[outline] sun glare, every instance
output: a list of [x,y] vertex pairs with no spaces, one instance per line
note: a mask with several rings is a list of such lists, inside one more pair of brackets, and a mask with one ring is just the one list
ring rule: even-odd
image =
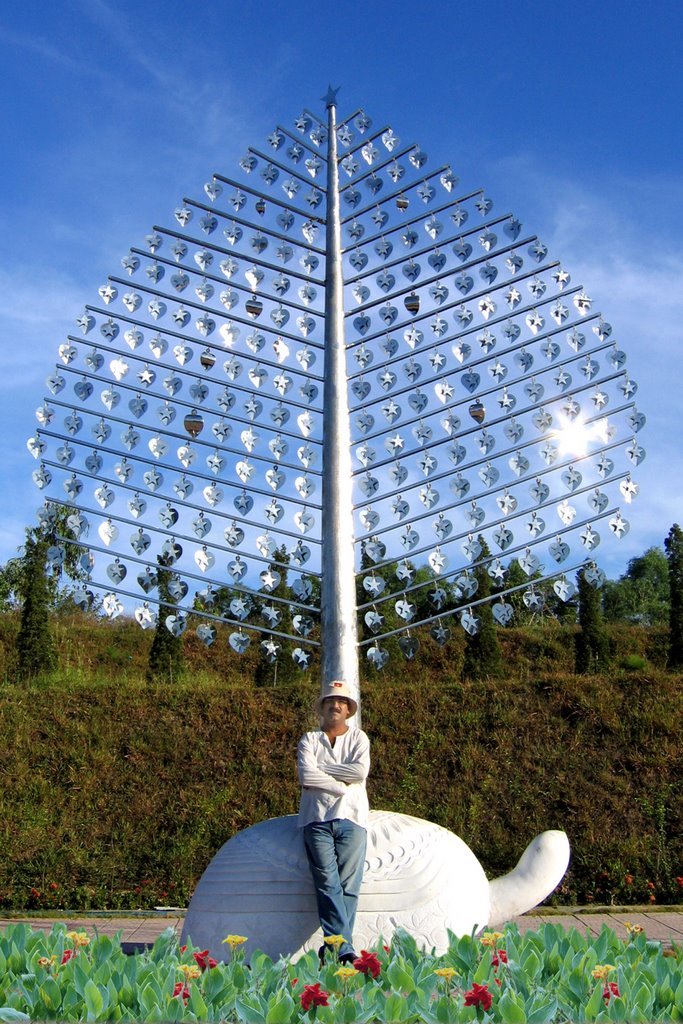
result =
[[561,454],[579,457],[587,453],[589,441],[593,433],[591,427],[578,418],[571,420],[565,417],[560,417],[556,436]]

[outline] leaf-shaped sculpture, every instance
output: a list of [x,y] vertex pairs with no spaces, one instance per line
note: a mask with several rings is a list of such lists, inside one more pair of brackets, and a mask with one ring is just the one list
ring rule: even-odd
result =
[[[419,626],[430,626],[437,643],[446,643],[454,626],[476,632],[479,601],[489,601],[501,627],[511,621],[513,605],[505,600],[510,566],[520,567],[528,580],[521,599],[532,611],[541,608],[546,577],[559,601],[574,596],[568,575],[585,565],[595,586],[603,578],[592,560],[598,544],[629,531],[620,506],[638,497],[634,474],[646,453],[635,436],[646,420],[633,404],[637,389],[612,326],[594,306],[590,294],[517,218],[497,211],[489,195],[459,186],[450,166],[434,164],[418,146],[400,147],[392,127],[372,128],[364,112],[339,123],[333,98],[323,120],[308,112],[268,137],[277,159],[249,149],[235,177],[217,175],[129,253],[76,318],[77,333],[62,340],[29,450],[37,463],[32,478],[45,496],[68,505],[91,529],[73,529],[71,542],[92,549],[87,594],[99,593],[106,614],[120,615],[121,598],[143,597],[134,614],[145,629],[161,621],[179,635],[191,610],[199,617],[198,635],[211,644],[219,620],[231,622],[230,646],[241,653],[260,632],[262,655],[271,661],[287,650],[303,670],[322,643],[323,678],[344,677],[357,686],[359,648],[375,670],[387,663],[386,637],[397,632],[405,658],[419,656]],[[173,568],[172,609],[151,583],[161,565]],[[476,570],[487,570],[494,584],[493,595],[477,597]],[[354,574],[363,574],[357,608]],[[227,585],[231,599],[214,598]]]

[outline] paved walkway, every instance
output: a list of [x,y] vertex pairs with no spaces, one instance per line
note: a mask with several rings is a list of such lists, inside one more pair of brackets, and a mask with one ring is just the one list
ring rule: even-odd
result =
[[[529,914],[513,919],[521,931],[537,929],[542,923],[560,924],[567,929],[573,927],[597,936],[605,924],[614,930],[619,937],[627,938],[626,922],[642,926],[649,939],[683,945],[683,912],[637,908],[598,908],[587,910],[576,908],[555,908],[551,914]],[[21,920],[35,929],[49,931],[56,921],[63,921],[69,930],[84,930],[112,936],[121,931],[121,942],[129,952],[152,943],[165,928],[172,927],[180,937],[185,914],[180,911],[176,913],[143,913],[120,916],[97,914],[79,916],[41,917],[0,917],[0,930]]]
[[598,935],[604,924],[614,930],[618,937],[625,938],[629,935],[625,924],[641,925],[648,938],[669,943],[674,942],[678,945],[683,944],[683,912],[647,910],[636,907],[632,909],[627,908],[596,910],[579,910],[570,907],[561,912],[550,914],[529,914],[513,919],[521,931],[537,929],[541,924],[550,922],[559,924],[568,929],[575,926],[581,932],[589,931],[593,935]]

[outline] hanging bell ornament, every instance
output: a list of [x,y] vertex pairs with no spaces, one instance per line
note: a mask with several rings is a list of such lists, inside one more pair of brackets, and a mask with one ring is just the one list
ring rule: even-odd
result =
[[420,299],[416,292],[414,291],[404,299],[406,310],[412,315],[416,314],[419,310],[420,306]]
[[469,414],[479,425],[484,421],[486,412],[483,403],[478,399],[469,406]]
[[184,426],[189,435],[194,439],[200,434],[204,426],[204,421],[202,416],[198,413],[196,409],[194,409],[186,415],[184,419]]
[[396,206],[399,211],[404,212],[409,207],[409,201],[402,192],[396,199]]
[[207,370],[211,369],[215,365],[216,357],[214,353],[207,347],[200,355],[200,363],[203,368]]

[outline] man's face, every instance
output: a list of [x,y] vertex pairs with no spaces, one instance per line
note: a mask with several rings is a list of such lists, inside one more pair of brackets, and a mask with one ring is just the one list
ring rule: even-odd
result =
[[324,728],[343,725],[347,718],[350,717],[351,709],[348,700],[344,697],[327,697],[322,701],[321,712],[321,716]]

